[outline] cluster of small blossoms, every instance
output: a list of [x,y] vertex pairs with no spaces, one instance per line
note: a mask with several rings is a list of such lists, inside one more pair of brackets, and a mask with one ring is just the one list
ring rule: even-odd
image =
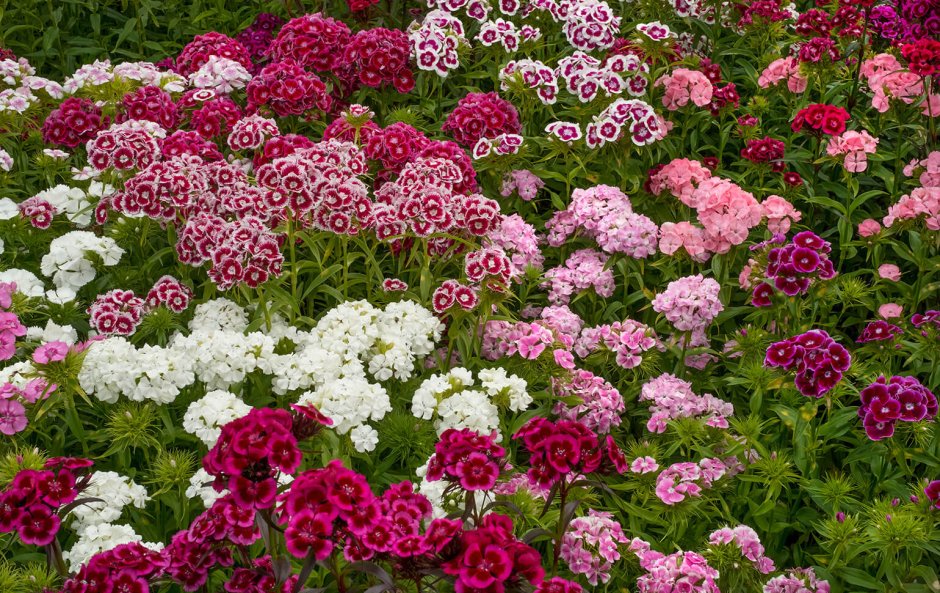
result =
[[713,279],[699,275],[684,277],[669,283],[666,289],[652,300],[653,309],[664,316],[679,332],[702,333],[724,308],[719,298],[720,285]]
[[187,44],[176,58],[174,70],[182,76],[187,77],[195,73],[201,68],[214,56],[224,58],[235,61],[248,70],[253,67],[250,57],[247,51],[241,44],[227,36],[216,32],[209,32],[202,35],[197,35],[194,40]]
[[490,47],[497,44],[501,45],[506,52],[513,53],[518,49],[521,39],[521,35],[513,22],[500,18],[491,21],[488,20],[481,23],[480,29],[475,39],[485,47]]
[[741,151],[741,157],[756,164],[769,163],[772,171],[781,172],[787,167],[783,161],[785,154],[785,142],[766,136],[764,138],[747,140],[744,147]]
[[709,544],[713,546],[722,545],[733,545],[739,549],[743,557],[750,561],[761,574],[768,574],[774,571],[775,567],[773,560],[764,555],[765,550],[756,532],[747,525],[739,525],[733,528],[724,527],[712,532],[709,536]]
[[546,284],[549,288],[548,301],[555,305],[567,305],[573,294],[590,288],[594,289],[598,296],[605,298],[612,296],[615,287],[615,283],[612,270],[605,268],[608,259],[607,255],[592,249],[581,249],[571,254],[566,260],[564,265],[550,269],[545,274]]
[[570,45],[576,49],[588,52],[609,49],[614,45],[616,34],[620,31],[621,19],[606,2],[599,0],[576,0],[568,5],[564,21],[563,31]]
[[932,151],[924,159],[914,159],[903,168],[903,175],[910,177],[917,176],[922,186],[927,187],[940,187],[940,151]]
[[658,21],[653,21],[648,23],[641,23],[636,25],[636,30],[650,39],[654,41],[661,41],[676,37],[676,34],[666,25]]
[[88,231],[72,231],[54,238],[49,247],[49,253],[44,256],[40,263],[40,270],[43,275],[51,277],[56,290],[47,292],[46,297],[50,300],[61,303],[76,299],[77,291],[96,278],[96,269],[89,254],[94,254],[96,260],[107,266],[114,266],[119,262],[124,252],[111,237],[100,237]]
[[654,86],[664,86],[664,92],[662,102],[664,107],[671,111],[675,111],[691,103],[699,107],[704,107],[711,103],[713,95],[713,85],[706,75],[698,71],[681,68],[677,68],[670,73],[657,79]]
[[240,107],[230,98],[223,96],[216,96],[215,92],[205,89],[201,89],[184,94],[177,103],[183,110],[187,126],[207,140],[217,139],[226,136],[236,122],[244,116]]
[[280,117],[292,115],[310,115],[312,111],[326,112],[330,109],[331,99],[323,82],[317,75],[308,72],[299,64],[288,58],[265,66],[247,85],[246,92],[249,113],[261,113],[270,110]]
[[859,131],[847,131],[840,135],[830,139],[826,149],[828,156],[843,156],[843,165],[846,170],[853,173],[861,172],[867,170],[867,154],[875,154],[879,139],[871,136],[866,130]]
[[789,232],[793,222],[799,222],[802,218],[802,213],[794,208],[792,204],[781,196],[775,195],[769,195],[760,205],[763,211],[764,216],[767,220],[767,228],[771,233],[782,234]]
[[570,378],[564,379],[552,379],[553,394],[560,399],[576,398],[580,403],[569,405],[560,400],[551,411],[560,418],[566,420],[578,420],[591,430],[601,434],[609,434],[613,427],[621,425],[621,416],[625,409],[624,400],[619,391],[604,379],[588,371],[579,369],[572,371]]
[[551,105],[556,102],[559,89],[555,71],[539,61],[527,59],[509,61],[499,73],[500,87],[501,91],[511,91],[520,83],[524,88],[534,90],[540,101],[545,105]]
[[89,480],[88,469],[92,464],[90,460],[70,458],[54,458],[47,461],[43,470],[19,470],[5,489],[0,494],[0,533],[16,532],[23,544],[41,546],[48,545],[55,539],[63,518],[58,514],[61,508],[76,500],[79,494],[86,486]]
[[472,311],[479,303],[479,295],[476,287],[472,285],[467,285],[452,279],[448,279],[435,289],[432,295],[432,306],[435,312],[441,315],[456,307],[464,311]]
[[448,429],[443,432],[435,446],[435,451],[428,463],[425,480],[430,481],[444,480],[458,484],[465,491],[489,491],[495,486],[504,462],[505,449],[495,443],[496,433],[484,434],[465,428],[460,430]]
[[527,422],[512,438],[522,441],[524,449],[528,452],[530,469],[526,472],[530,483],[534,487],[549,487],[572,476],[584,476],[596,472],[609,472],[624,473],[628,467],[624,455],[609,434],[603,440],[583,423],[576,420],[559,420],[554,422],[537,415]]
[[682,591],[690,593],[721,593],[718,584],[719,572],[708,564],[706,559],[700,554],[689,551],[681,551],[666,555],[651,549],[649,543],[634,537],[630,544],[630,549],[639,559],[640,567],[646,572],[636,580],[639,593],[664,593],[674,591]]
[[714,483],[727,475],[733,475],[737,470],[738,463],[733,457],[730,465],[718,458],[705,458],[698,463],[690,462],[681,462],[673,464],[664,470],[657,476],[655,492],[658,498],[667,505],[672,506],[684,500],[688,497],[699,497],[704,489],[711,488]]
[[766,278],[773,281],[773,286],[768,282],[762,282],[756,285],[752,293],[752,305],[759,307],[769,307],[772,303],[773,287],[790,297],[806,293],[814,280],[828,280],[834,278],[836,274],[832,262],[828,257],[832,245],[811,231],[802,231],[794,236],[791,242],[781,247],[772,247],[767,254]]
[[924,493],[928,500],[931,504],[931,508],[935,510],[940,510],[940,480],[932,480],[924,489]]
[[544,324],[539,322],[530,323],[521,321],[514,323],[506,321],[496,320],[487,322],[483,329],[481,352],[482,356],[489,360],[497,360],[504,357],[518,355],[528,360],[536,360],[546,349],[556,351],[560,348],[564,353],[571,344],[571,339],[564,336],[556,336],[554,332]]
[[812,568],[796,568],[789,569],[783,574],[772,578],[764,585],[762,593],[830,593],[830,586],[828,581],[818,578]]
[[419,69],[434,72],[445,78],[450,72],[459,66],[458,48],[467,45],[463,25],[459,19],[442,10],[433,10],[426,14],[422,22],[413,22],[408,29],[408,33],[414,58]]
[[920,187],[914,189],[908,194],[903,195],[897,203],[890,206],[882,222],[887,227],[894,226],[898,221],[917,220],[922,218],[927,229],[934,231],[940,230],[940,187]]
[[460,550],[457,557],[442,564],[443,573],[456,577],[455,590],[461,591],[482,590],[500,591],[505,590],[521,590],[527,581],[530,585],[539,584],[544,577],[544,570],[541,565],[541,557],[535,549],[515,538],[512,533],[512,520],[507,516],[491,513],[484,516],[480,526],[472,530],[465,530],[459,535]]
[[591,509],[586,516],[574,518],[569,524],[561,542],[560,557],[574,574],[584,574],[591,585],[596,587],[600,583],[607,583],[610,579],[610,572],[614,562],[621,560],[618,545],[629,541],[620,524],[612,518],[612,513],[598,511]]
[[143,318],[145,301],[130,291],[114,289],[97,297],[87,310],[90,317],[89,322],[96,331],[104,335],[132,335]]
[[634,212],[628,196],[615,187],[599,185],[588,189],[575,189],[572,193],[572,199],[566,210],[556,212],[546,224],[549,233],[547,239],[550,246],[561,246],[573,234],[580,231],[586,236],[595,240],[602,250],[608,253],[622,253],[634,258],[644,258],[655,254],[658,241],[658,226],[646,216]]
[[142,170],[159,160],[161,154],[158,139],[166,134],[156,123],[151,127],[136,120],[128,120],[127,122],[113,125],[109,128],[99,131],[95,137],[87,143],[88,161],[95,170],[102,171],[114,168],[119,171]]
[[836,106],[824,104],[811,104],[798,112],[791,124],[791,128],[795,133],[807,128],[812,133],[818,135],[824,134],[835,137],[844,133],[846,129],[846,123],[850,118],[850,114],[843,108]]
[[413,395],[411,409],[415,417],[432,420],[439,435],[448,429],[469,429],[481,434],[489,434],[499,429],[499,406],[515,412],[525,411],[533,400],[526,390],[527,382],[514,375],[507,375],[503,369],[486,369],[478,373],[482,389],[474,388],[474,379],[471,371],[456,366],[445,374],[436,374],[423,381]]
[[39,196],[35,196],[23,201],[18,204],[20,216],[36,229],[48,229],[51,225],[54,218],[58,212],[56,208],[48,201]]
[[[536,175],[530,171],[526,170],[514,170],[509,172],[504,176],[500,191],[500,195],[504,197],[508,197],[515,193],[525,201],[530,201],[535,198],[539,190],[544,186],[544,182]],[[518,215],[512,215],[517,217],[521,219]]]
[[15,283],[0,282],[0,360],[8,360],[14,355],[16,338],[26,336],[27,328],[21,323],[17,314],[9,310],[12,304],[12,295],[16,292],[17,286]]
[[517,111],[511,103],[501,98],[494,92],[488,93],[470,93],[463,97],[447,117],[441,129],[451,134],[458,143],[468,148],[474,147],[481,138],[494,138],[501,134],[519,134],[522,128]]
[[662,346],[654,330],[645,324],[628,319],[627,320],[583,329],[573,347],[574,352],[581,358],[585,358],[595,352],[600,351],[609,351],[614,353],[616,363],[623,368],[628,369],[636,368],[642,364],[642,356],[644,352]]
[[[464,175],[457,163],[441,158],[419,158],[405,166],[397,180],[383,185],[376,193],[376,202],[374,212],[377,235],[379,239],[400,241],[401,237],[409,233],[424,237],[437,233],[467,233],[474,236],[483,236],[498,223],[500,216],[498,203],[479,194],[466,195],[455,193],[464,180]],[[450,247],[450,243],[434,244],[445,251]]]
[[808,83],[807,78],[800,73],[799,62],[795,57],[786,57],[775,60],[763,70],[758,78],[758,86],[765,89],[775,85],[782,81],[786,81],[787,88],[790,92],[799,94],[805,91]]
[[353,68],[358,74],[358,81],[369,87],[378,87],[391,84],[399,93],[408,93],[414,88],[415,80],[409,64],[411,55],[408,35],[399,30],[375,27],[357,32],[352,38],[345,50],[344,58],[347,68]]
[[[149,580],[162,572],[164,562],[159,552],[138,541],[127,541],[103,551],[99,551],[88,557],[86,562],[81,563],[81,568],[72,576],[66,579],[59,593],[95,593],[108,590],[122,590],[138,593],[146,593],[150,591]],[[73,561],[73,566],[80,564]]]
[[348,45],[351,37],[350,29],[343,23],[320,13],[315,13],[294,18],[283,26],[269,48],[268,55],[275,62],[290,59],[305,68],[321,72],[332,72],[340,66],[343,58],[344,50]]
[[116,118],[116,122],[120,123],[130,120],[144,120],[153,122],[168,130],[175,128],[179,121],[179,115],[177,107],[169,93],[157,86],[144,86],[126,94],[121,100],[120,109]]
[[187,309],[193,296],[192,290],[171,276],[166,275],[158,279],[145,298],[146,306],[152,309],[160,306],[164,306],[175,313],[181,313]]
[[897,100],[904,104],[909,105],[917,103],[923,115],[937,116],[937,102],[940,96],[925,86],[923,77],[905,68],[893,54],[881,53],[863,62],[860,73],[873,93],[871,106],[881,113],[887,112],[890,108],[892,99]]
[[787,371],[796,370],[795,386],[803,395],[818,398],[826,394],[842,379],[843,373],[851,367],[851,356],[845,348],[836,342],[824,330],[811,330],[792,338],[771,344],[766,353],[764,364],[770,367],[780,367]]
[[492,155],[501,156],[519,153],[518,152],[524,140],[521,135],[515,134],[500,134],[492,138],[488,138],[484,137],[479,139],[472,149],[473,158],[478,160]]
[[699,395],[695,394],[690,383],[667,373],[649,381],[642,386],[639,400],[652,402],[650,409],[652,415],[647,424],[647,430],[656,433],[665,433],[667,421],[683,418],[699,418],[705,420],[705,425],[717,428],[728,428],[728,419],[734,412],[733,405],[710,394]]
[[539,240],[533,226],[525,221],[520,215],[514,214],[510,216],[502,216],[498,226],[491,229],[485,237],[485,244],[500,248],[509,259],[510,267],[510,279],[521,280],[529,268],[541,270],[544,262],[544,258],[539,248]]
[[94,138],[98,131],[108,126],[109,119],[103,116],[101,108],[89,99],[73,97],[69,97],[47,116],[42,127],[43,143],[74,148]]
[[280,136],[280,131],[275,120],[255,115],[244,117],[234,124],[227,140],[228,146],[235,151],[243,151],[256,150],[264,146],[267,140],[273,137]]
[[585,140],[588,148],[601,148],[606,144],[616,142],[623,137],[625,128],[635,146],[644,146],[662,139],[667,135],[668,124],[650,105],[639,99],[618,99],[593,118],[585,129]]
[[862,420],[867,435],[871,440],[876,441],[891,437],[894,433],[896,421],[908,422],[933,421],[938,412],[938,398],[914,377],[906,376],[893,376],[888,379],[881,375],[878,379],[860,392],[861,405],[857,413]]
[[223,426],[239,418],[246,416],[252,409],[234,394],[224,390],[212,390],[200,399],[194,402],[188,407],[183,419],[183,428],[189,433],[194,435],[209,447],[214,447],[220,437]]
[[251,73],[239,62],[213,54],[201,68],[189,76],[189,81],[191,86],[198,89],[208,89],[221,94],[227,94],[244,88],[252,79]]
[[649,72],[649,66],[636,55],[628,54],[613,54],[602,62],[581,51],[577,52],[560,60],[555,72],[557,76],[565,81],[567,89],[583,103],[593,101],[602,90],[607,97],[617,96],[625,91],[636,97],[644,95],[649,81],[644,75]]

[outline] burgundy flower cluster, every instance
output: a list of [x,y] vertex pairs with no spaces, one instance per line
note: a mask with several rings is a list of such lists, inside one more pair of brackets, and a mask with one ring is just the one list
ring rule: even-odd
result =
[[122,122],[129,120],[145,120],[154,122],[167,129],[172,129],[178,124],[179,116],[177,107],[169,93],[156,86],[144,86],[126,94],[121,101],[121,106],[115,121]]
[[168,159],[172,157],[186,155],[194,155],[206,161],[223,161],[223,156],[215,143],[205,139],[196,131],[178,130],[159,141],[160,151],[163,157]]
[[[399,29],[377,28],[361,30],[355,34],[345,49],[344,58],[346,67],[357,73],[359,82],[370,87],[379,87],[383,85],[391,85],[400,93],[408,93],[414,88],[415,82],[410,66],[411,49],[407,34]],[[359,3],[363,0],[353,0]]]
[[870,10],[869,25],[871,29],[883,38],[898,43],[913,42],[923,38],[937,38],[940,34],[940,5],[932,0],[900,0],[900,2],[875,6]]
[[428,481],[446,480],[453,483],[458,483],[465,491],[490,490],[495,486],[500,473],[505,455],[505,449],[495,443],[496,434],[483,435],[464,427],[462,430],[448,429],[441,435],[435,447],[435,453],[429,461],[426,477]]
[[801,44],[797,56],[801,63],[809,63],[816,64],[821,62],[832,63],[838,62],[842,57],[836,41],[829,37],[815,37]]
[[94,555],[87,563],[83,564],[76,574],[63,583],[60,593],[97,593],[105,591],[128,593],[145,593],[149,591],[148,580],[161,573],[165,565],[161,554],[149,549],[136,541],[117,546]]
[[76,500],[77,496],[87,486],[90,476],[86,469],[93,464],[90,460],[74,458],[54,458],[47,461],[43,470],[22,470],[17,473],[10,484],[0,495],[0,534],[16,531],[22,543],[43,546],[52,543],[61,525],[60,510]]
[[351,34],[350,29],[343,23],[320,13],[306,15],[293,19],[283,26],[267,52],[274,62],[291,59],[303,67],[322,72],[333,72],[341,66],[345,48],[349,45]]
[[540,487],[549,487],[571,475],[578,476],[612,468],[619,473],[624,473],[627,469],[627,463],[622,452],[609,434],[602,444],[598,436],[579,420],[561,420],[553,422],[543,417],[537,416],[525,424],[512,438],[521,439],[530,456],[529,462],[530,468],[527,473],[530,484]]
[[108,117],[103,117],[101,108],[89,99],[74,97],[69,97],[47,116],[42,127],[43,141],[47,144],[59,145],[74,148],[94,138],[96,133],[107,126],[109,122]]
[[279,116],[310,114],[314,110],[325,112],[329,110],[331,105],[331,98],[327,91],[326,86],[318,76],[307,72],[297,63],[289,58],[266,65],[249,83],[246,88],[249,113],[255,113],[268,108]]
[[836,273],[828,255],[831,251],[831,244],[811,231],[802,231],[794,236],[791,242],[782,247],[774,247],[768,252],[767,259],[766,276],[773,281],[773,287],[768,282],[762,282],[755,287],[752,294],[752,305],[759,307],[771,307],[774,287],[788,296],[806,294],[813,280],[827,280],[835,277]]
[[785,340],[771,344],[765,355],[765,365],[771,367],[780,367],[787,371],[796,370],[795,385],[804,396],[820,398],[833,388],[842,379],[843,373],[851,367],[851,356],[845,348],[836,342],[823,330],[812,330]]
[[494,138],[502,134],[520,134],[521,125],[517,111],[511,103],[501,98],[494,92],[489,93],[470,93],[461,99],[445,121],[441,131],[450,133],[458,143],[468,148],[473,148],[481,138]]
[[891,437],[894,433],[896,421],[915,422],[934,419],[938,412],[938,400],[934,394],[913,377],[907,376],[892,376],[889,380],[882,376],[860,392],[861,405],[858,411],[859,417],[863,419],[863,424],[867,435],[871,440],[876,441]]
[[161,306],[165,306],[174,313],[181,313],[187,309],[193,296],[192,290],[187,286],[181,283],[172,276],[165,275],[157,281],[148,293],[145,299],[145,304],[151,309]]
[[269,48],[274,39],[277,32],[286,21],[277,16],[269,13],[259,13],[253,23],[236,36],[236,41],[246,49],[257,71],[259,65],[266,57]]
[[785,142],[766,136],[761,139],[753,139],[747,140],[746,145],[741,151],[741,156],[746,159],[754,163],[770,163],[772,170],[776,172],[781,172],[786,169],[786,165],[783,161],[785,150]]
[[826,134],[832,136],[838,136],[846,130],[846,123],[850,118],[849,113],[841,107],[824,104],[812,104],[798,111],[791,125],[791,129],[795,132],[807,129],[815,135]]
[[908,69],[913,73],[922,76],[932,76],[940,73],[940,41],[928,38],[924,38],[911,43],[905,44],[901,49],[901,54],[908,62]]
[[[227,135],[235,124],[243,117],[242,110],[234,101],[227,97],[215,97],[213,91],[200,90],[187,92],[179,99],[178,106],[186,113],[187,126],[198,133],[207,140]],[[206,99],[200,99],[200,94],[206,95]]]

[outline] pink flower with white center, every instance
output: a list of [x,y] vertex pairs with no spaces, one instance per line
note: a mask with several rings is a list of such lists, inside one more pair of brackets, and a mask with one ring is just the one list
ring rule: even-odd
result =
[[765,556],[763,547],[756,532],[747,525],[739,525],[733,528],[725,527],[712,532],[709,537],[709,543],[713,546],[731,545],[737,547],[743,557],[753,563],[755,569],[764,575],[774,571],[774,565],[773,560]]
[[645,35],[654,41],[659,41],[676,36],[671,31],[668,26],[658,21],[654,21],[649,23],[641,23],[636,26],[637,31]]
[[391,278],[383,280],[382,287],[384,292],[404,292],[408,290],[408,284],[400,279]]
[[659,469],[659,465],[653,457],[647,456],[642,457],[638,457],[631,462],[630,468],[632,473],[644,474],[654,472]]
[[581,334],[573,346],[575,353],[584,358],[597,351],[609,351],[614,353],[616,363],[623,368],[630,369],[639,366],[642,362],[642,354],[647,351],[662,346],[652,328],[633,320],[628,319],[622,322],[616,322],[582,330]]
[[47,364],[64,360],[69,352],[69,345],[61,341],[51,341],[36,348],[33,353],[33,361],[38,364]]
[[565,122],[552,122],[546,126],[545,133],[569,145],[581,139],[583,135],[579,125],[575,123]]

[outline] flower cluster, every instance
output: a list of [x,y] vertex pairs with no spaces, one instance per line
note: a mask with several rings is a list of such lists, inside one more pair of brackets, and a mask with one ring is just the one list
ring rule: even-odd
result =
[[15,475],[10,483],[0,494],[0,532],[7,533],[15,531],[24,544],[43,546],[48,545],[55,539],[61,525],[60,509],[75,500],[88,482],[87,470],[92,464],[90,460],[67,458],[49,459],[43,470],[21,470]]
[[702,333],[724,308],[719,298],[720,285],[714,279],[705,278],[701,274],[685,277],[669,283],[665,291],[657,295],[652,302],[653,309],[663,315],[680,332]]
[[481,138],[492,139],[501,134],[519,134],[522,129],[518,113],[511,103],[501,98],[495,92],[489,93],[470,93],[460,100],[454,110],[449,114],[442,127],[442,131],[449,132],[458,143],[468,148],[473,148]]
[[341,65],[345,48],[350,44],[351,32],[344,23],[319,13],[315,13],[294,18],[282,27],[268,49],[268,55],[275,63],[289,59],[302,67],[321,72],[333,72]]
[[593,118],[585,129],[585,142],[589,148],[600,148],[609,143],[617,142],[623,137],[625,128],[635,146],[644,146],[663,139],[666,135],[669,127],[665,120],[648,104],[638,99],[618,99]]
[[459,65],[458,49],[467,43],[464,34],[464,28],[461,21],[447,12],[440,10],[434,10],[426,14],[422,22],[413,22],[408,31],[414,57],[419,69],[427,71],[435,72],[442,77],[446,77],[450,71],[456,69]]
[[465,428],[460,430],[448,429],[442,433],[435,447],[435,453],[429,461],[425,478],[428,482],[442,479],[459,484],[462,489],[467,491],[490,490],[494,487],[499,476],[505,454],[505,450],[494,442],[496,434],[484,435]]
[[763,593],[830,593],[830,586],[828,582],[818,578],[812,568],[797,568],[787,570],[786,573],[772,578],[766,583],[763,589]]
[[718,571],[710,566],[702,555],[689,551],[680,551],[667,555],[651,550],[649,543],[634,537],[629,548],[639,558],[640,566],[645,572],[637,581],[638,593],[664,593],[668,591],[686,591],[690,593],[720,593],[717,582],[719,575]]
[[757,284],[752,293],[752,304],[758,307],[767,307],[772,304],[773,288],[779,290],[789,297],[807,293],[814,280],[828,280],[834,278],[836,274],[832,261],[828,257],[832,245],[811,231],[802,231],[794,236],[791,242],[781,247],[772,247],[767,254],[766,277],[773,282],[773,287],[767,281]]
[[867,154],[875,154],[879,139],[872,137],[866,130],[858,131],[847,131],[840,135],[830,139],[826,149],[828,156],[844,156],[843,165],[847,171],[855,173],[867,170]]
[[642,386],[639,400],[652,402],[650,409],[652,415],[647,424],[647,430],[656,433],[665,432],[667,421],[683,418],[703,418],[705,425],[717,428],[728,428],[728,419],[734,412],[733,405],[710,394],[699,395],[695,394],[690,383],[667,373],[649,381]]
[[866,433],[871,440],[876,441],[891,437],[894,433],[896,422],[901,421],[907,422],[932,421],[938,414],[938,400],[934,394],[913,377],[896,375],[889,378],[882,376],[860,392],[861,404],[858,413],[863,422]]
[[742,556],[751,562],[758,571],[763,574],[770,574],[775,567],[772,559],[764,555],[764,547],[761,543],[757,534],[754,530],[746,525],[739,525],[733,528],[723,527],[709,534],[709,543],[714,546],[719,545],[730,545],[738,548]]
[[415,86],[414,77],[409,65],[410,47],[408,36],[398,29],[372,28],[355,33],[345,51],[344,58],[347,68],[351,67],[358,72],[358,81],[369,87],[378,87],[384,85],[392,85],[399,93],[409,93]]
[[592,510],[585,516],[576,518],[571,521],[562,539],[560,556],[566,563],[573,573],[586,575],[588,582],[593,586],[610,581],[611,566],[621,558],[617,545],[629,541],[619,523],[613,519],[611,513]]
[[570,379],[553,380],[553,389],[555,396],[562,400],[574,398],[579,402],[574,405],[568,405],[563,401],[559,401],[553,409],[553,413],[566,420],[578,420],[591,430],[601,434],[609,434],[612,428],[621,424],[621,416],[625,410],[624,400],[619,391],[601,377],[595,375],[589,371],[579,369],[572,371]]
[[551,105],[555,103],[559,91],[557,77],[554,70],[541,62],[534,60],[522,59],[524,60],[514,60],[507,63],[499,73],[500,90],[507,91],[513,90],[515,84],[522,84],[527,89],[533,89],[541,102],[546,105]]
[[681,462],[673,464],[664,470],[657,476],[655,492],[658,498],[665,504],[671,506],[681,502],[688,497],[697,497],[701,496],[703,489],[711,488],[715,482],[728,475],[733,475],[736,464],[730,465],[717,458],[706,458],[697,463],[691,462]]
[[548,298],[550,303],[557,305],[567,304],[575,293],[592,287],[600,297],[609,298],[613,293],[615,284],[612,271],[605,268],[609,256],[591,249],[581,249],[572,253],[566,260],[563,266],[550,269],[545,273],[546,283],[550,288]]
[[660,346],[660,342],[652,328],[630,319],[619,322],[615,322],[582,330],[580,335],[574,345],[573,352],[584,358],[597,351],[607,350],[614,353],[616,363],[626,369],[636,368],[642,364],[644,352]]
[[308,114],[311,110],[328,111],[332,101],[322,80],[314,74],[306,72],[301,65],[288,58],[265,66],[248,84],[246,89],[249,105],[249,112],[258,112],[267,107],[279,116]]
[[529,483],[535,487],[546,487],[572,476],[586,475],[599,471],[615,471],[623,474],[628,467],[620,449],[609,435],[602,442],[597,434],[580,421],[574,420],[559,420],[554,422],[538,415],[525,424],[512,438],[521,440],[529,456],[529,469],[527,473]]
[[670,73],[657,79],[655,86],[664,86],[663,104],[669,111],[674,111],[690,103],[690,102],[699,107],[707,106],[711,103],[713,95],[713,86],[709,79],[701,72],[678,67]]
[[805,333],[769,345],[763,364],[770,367],[780,367],[787,371],[796,370],[795,386],[803,395],[818,398],[826,394],[842,379],[843,375],[851,366],[851,357],[848,351],[833,340],[825,330],[811,330]]
[[101,108],[89,99],[70,97],[62,102],[59,106],[48,115],[42,126],[43,141],[48,144],[64,146],[74,148],[94,138],[97,132],[108,125],[109,121],[107,117],[103,117]]
[[791,125],[792,130],[796,133],[806,128],[816,135],[824,134],[835,137],[844,133],[846,129],[846,123],[850,118],[850,114],[844,109],[840,107],[826,104],[812,104],[798,111]]

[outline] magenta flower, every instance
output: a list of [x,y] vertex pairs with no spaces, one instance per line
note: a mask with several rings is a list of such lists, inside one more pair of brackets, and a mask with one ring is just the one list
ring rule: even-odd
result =
[[56,362],[64,360],[69,351],[69,345],[61,341],[52,341],[38,347],[33,353],[33,361],[39,364],[47,364],[52,362]]

